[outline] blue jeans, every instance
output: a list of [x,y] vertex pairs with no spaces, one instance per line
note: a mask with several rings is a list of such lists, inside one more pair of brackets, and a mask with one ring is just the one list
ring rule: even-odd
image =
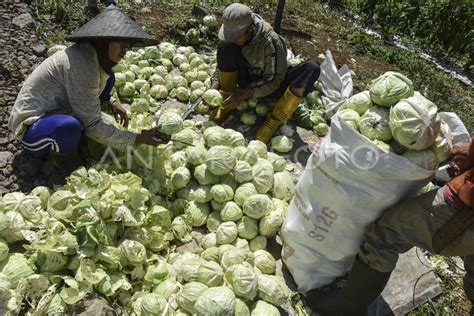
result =
[[81,123],[75,118],[69,115],[58,114],[56,115],[50,115],[41,118],[28,127],[22,140],[22,144],[26,151],[37,157],[45,157],[51,150],[60,153],[66,153],[76,150],[84,134],[84,129]]

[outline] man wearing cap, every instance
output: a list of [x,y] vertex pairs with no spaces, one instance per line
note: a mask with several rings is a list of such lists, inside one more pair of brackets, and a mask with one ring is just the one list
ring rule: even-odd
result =
[[248,6],[238,3],[234,3],[226,8],[223,14],[223,24],[219,31],[219,43],[217,53],[217,71],[212,80],[211,88],[223,90],[225,98],[222,106],[211,113],[210,120],[221,121],[242,102],[251,98],[264,98],[279,99],[274,108],[256,134],[256,139],[268,143],[275,133],[279,126],[287,122],[296,109],[302,98],[314,89],[314,83],[318,79],[320,71],[318,63],[310,60],[293,67],[287,63],[288,47],[285,39],[273,31],[272,27],[258,15],[252,12]]
[[84,135],[98,142],[119,149],[123,149],[132,144],[142,144],[157,145],[161,142],[153,137],[155,130],[142,131],[141,135],[116,128],[101,111],[101,105],[108,104],[112,107],[112,112],[121,119],[122,124],[127,128],[128,122],[127,114],[122,105],[110,96],[115,79],[112,69],[123,57],[131,45],[140,46],[155,45],[157,41],[141,29],[137,24],[114,5],[110,5],[108,8],[70,35],[67,39],[76,43],[62,51],[55,53],[40,64],[25,81],[14,104],[9,120],[9,128],[27,151],[38,157],[50,155],[54,163],[65,176],[83,163],[78,154],[78,146]]

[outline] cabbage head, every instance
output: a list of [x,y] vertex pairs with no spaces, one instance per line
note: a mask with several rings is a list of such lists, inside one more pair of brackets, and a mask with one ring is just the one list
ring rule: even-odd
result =
[[350,109],[343,109],[338,112],[340,117],[353,128],[356,130],[358,130],[358,126],[357,125],[360,119],[359,113],[354,110]]
[[183,188],[184,188],[189,184],[191,177],[190,171],[185,167],[180,167],[176,169],[172,172],[171,179],[174,188],[178,189]]
[[186,222],[183,217],[184,216],[178,216],[173,219],[172,224],[172,228],[174,237],[183,243],[186,243],[192,240],[190,233],[192,229]]
[[1,273],[0,274],[0,301],[4,301],[9,298],[10,292],[11,283],[9,279],[5,274]]
[[252,265],[253,267],[254,259],[254,255],[248,250],[244,248],[235,248],[234,246],[234,248],[224,251],[220,257],[220,263],[222,267],[226,270],[226,274],[228,272],[229,268],[237,264],[239,264],[245,262]]
[[144,246],[139,241],[125,239],[122,242],[119,246],[119,248],[122,252],[122,254],[127,261],[131,264],[139,264],[145,261],[146,259],[146,250]]
[[217,262],[213,261],[208,261],[202,260],[199,266],[198,271],[198,281],[210,287],[215,287],[220,285],[223,283],[224,273],[221,267]]
[[438,160],[435,153],[428,149],[426,150],[416,151],[412,151],[410,150],[402,154],[402,156],[411,161],[411,162],[424,169],[430,170],[434,170],[437,168],[438,164]]
[[220,216],[220,212],[219,211],[215,211],[211,213],[210,214],[207,220],[206,225],[207,229],[212,232],[216,232],[218,228],[222,222],[222,220]]
[[293,147],[293,144],[292,139],[288,138],[288,137],[283,135],[279,135],[272,138],[271,143],[272,148],[279,152],[283,153],[287,153],[291,151]]
[[264,143],[258,140],[253,140],[251,141],[250,141],[247,147],[250,150],[254,151],[256,155],[260,158],[267,159],[267,145]]
[[167,67],[166,67],[162,65],[159,65],[155,67],[155,73],[163,78],[167,75],[168,75],[168,71]]
[[[217,146],[211,147],[206,154],[206,158],[205,163],[209,171],[215,175],[219,176],[227,174],[232,171],[236,163],[236,156],[234,151],[230,147],[218,145]],[[273,172],[272,175],[273,178]]]
[[235,313],[235,294],[228,287],[224,286],[210,288],[203,292],[201,296],[197,300],[195,304],[195,308],[197,312],[197,315],[208,316],[233,316]]
[[124,85],[120,86],[119,91],[119,95],[125,97],[133,97],[133,96],[135,92],[135,87],[133,83],[131,82],[126,82]]
[[263,194],[257,194],[247,198],[244,203],[243,208],[243,213],[248,216],[252,218],[257,220],[261,218],[269,212],[275,209],[275,207],[271,199],[267,195]]
[[223,100],[223,98],[221,94],[218,90],[214,89],[208,89],[202,96],[203,99],[205,103],[209,105],[209,106],[216,107],[220,106]]
[[247,148],[243,146],[239,146],[234,148],[236,155],[237,159],[240,160],[245,161],[251,165],[252,166],[256,164],[258,158],[256,152],[251,149]]
[[258,250],[265,250],[267,245],[267,238],[263,236],[259,235],[249,241],[249,247],[250,251],[254,252]]
[[295,193],[295,188],[294,184],[293,179],[290,173],[285,171],[281,172],[274,173],[274,180],[272,193],[274,197],[286,201],[290,201],[293,197]]
[[161,56],[159,50],[157,46],[149,46],[144,48],[144,58],[149,59],[159,59]]
[[235,222],[230,221],[226,221],[228,222],[222,222],[217,229],[216,233],[216,237],[217,243],[222,245],[225,244],[229,244],[233,242],[236,238],[238,234],[237,226]]
[[169,307],[167,301],[161,295],[154,293],[146,293],[136,299],[132,304],[133,313],[136,315],[158,315],[156,316],[165,315],[168,313]]
[[229,132],[225,129],[219,126],[213,126],[206,129],[203,134],[205,142],[208,147],[211,147],[219,145],[225,146],[229,145],[230,141],[230,137]]
[[185,210],[185,215],[187,216],[189,224],[194,227],[199,227],[206,224],[207,223],[207,219],[210,213],[209,205],[206,203],[199,203],[195,201],[190,201],[188,205]]
[[239,132],[232,129],[226,129],[226,130],[228,133],[230,140],[229,139],[229,144],[225,144],[231,147],[246,146],[246,142],[244,137],[242,133]]
[[191,82],[190,86],[191,90],[201,89],[205,88],[205,84],[202,81],[196,80],[192,82]]
[[279,208],[275,208],[274,210],[268,213],[262,217],[259,223],[259,231],[260,235],[267,237],[271,237],[275,235],[278,231],[283,223],[285,218],[283,211]]
[[176,89],[176,97],[179,101],[183,102],[187,102],[189,100],[191,93],[192,92],[188,89],[184,87],[179,87],[177,88]]
[[188,63],[188,60],[186,56],[178,53],[172,59],[172,61],[174,65],[179,67],[180,65],[184,63]]
[[202,41],[200,33],[198,29],[194,28],[190,28],[186,33],[185,37],[187,42],[192,45],[197,45],[201,43]]
[[441,121],[437,111],[437,106],[418,93],[412,97],[402,100],[390,109],[390,128],[396,141],[411,150],[425,150],[433,145],[440,130]]
[[252,306],[250,316],[259,316],[263,315],[268,316],[281,316],[280,312],[277,307],[274,306],[264,301],[260,300],[259,300]]
[[363,114],[358,123],[359,130],[361,134],[372,140],[376,139],[384,141],[389,141],[392,137],[392,133],[389,124],[389,110],[385,108],[375,106],[368,109],[364,115]]
[[201,258],[208,261],[212,261],[218,263],[219,261],[219,248],[215,247],[211,247],[206,249],[201,253]]
[[372,143],[376,145],[385,152],[387,153],[389,152],[393,152],[393,150],[390,145],[380,140],[374,139],[376,140],[372,140]]
[[206,164],[201,164],[196,167],[194,173],[194,178],[198,181],[200,185],[205,185],[214,184],[218,182],[219,180],[219,176],[217,176],[210,172]]
[[355,111],[360,115],[363,115],[369,108],[373,106],[372,102],[370,98],[370,92],[368,91],[363,91],[350,97],[344,104],[343,107],[346,109],[351,109]]
[[274,258],[268,251],[264,250],[258,250],[254,252],[254,261],[255,267],[259,269],[262,273],[267,274],[274,274],[276,269],[276,263]]
[[153,292],[160,295],[167,300],[174,294],[178,293],[181,287],[180,283],[175,280],[171,278],[169,278],[164,280],[156,286]]
[[17,286],[20,281],[34,274],[35,273],[31,265],[23,254],[15,253],[10,255],[6,263],[2,269],[2,274],[8,278],[11,283],[11,287],[14,288]]
[[206,249],[217,246],[216,234],[213,232],[212,231],[211,233],[204,235],[201,242],[202,248]]
[[236,297],[235,304],[235,315],[244,316],[250,316],[250,312],[249,308],[246,303],[241,300],[237,298]]
[[266,159],[258,158],[257,163],[252,168],[252,175],[253,177],[252,182],[259,193],[266,193],[273,187],[274,179],[274,172],[272,164]]
[[211,28],[216,28],[218,26],[218,22],[215,16],[211,14],[210,14],[203,17],[203,24],[208,27]]
[[255,111],[258,116],[266,116],[266,115],[269,111],[269,109],[267,105],[263,104],[257,104],[256,108],[255,106]]
[[149,265],[146,272],[144,276],[144,280],[151,283],[155,285],[159,284],[170,277],[172,275],[171,268],[171,267],[166,261],[160,260],[158,262],[153,265]]
[[279,172],[284,171],[287,163],[285,158],[279,155],[272,152],[268,152],[268,161],[271,162],[272,166],[273,166],[274,172]]
[[258,278],[257,297],[273,305],[278,306],[284,303],[288,300],[289,296],[289,290],[284,281],[281,277],[271,275],[259,274]]
[[234,193],[232,189],[233,188],[228,185],[224,184],[216,184],[211,187],[210,193],[212,198],[216,201],[220,203],[228,202],[229,201],[233,200],[234,196]]
[[0,238],[0,262],[2,262],[6,260],[8,256],[9,252],[9,248],[8,244],[4,239]]
[[231,201],[226,203],[220,213],[220,215],[223,221],[233,221],[235,222],[241,219],[243,215],[243,213],[241,209],[235,202]]
[[187,162],[191,164],[192,165],[197,166],[203,164],[205,159],[206,151],[205,147],[203,145],[197,144],[199,145],[192,146],[188,146],[185,151],[187,160]]
[[178,114],[174,112],[170,111],[167,112],[162,114],[160,118],[159,119],[158,124],[160,132],[167,135],[171,135],[180,131],[183,129],[183,121],[182,117]]
[[257,294],[257,285],[258,279],[256,274],[253,269],[245,265],[237,264],[232,268],[231,282],[232,288],[234,292],[237,296],[250,301],[254,299]]
[[408,78],[401,74],[396,72],[389,71],[375,79],[371,82],[369,90],[370,92],[370,98],[372,101],[374,103],[381,106],[389,107],[395,104],[402,99],[408,98],[414,95],[413,84]]
[[190,282],[185,284],[184,284],[181,290],[177,296],[176,301],[179,307],[187,312],[191,314],[196,314],[197,312],[195,308],[195,304],[198,299],[208,288],[207,286],[201,283],[197,282]]
[[245,112],[240,116],[240,120],[244,125],[248,126],[252,126],[255,125],[257,119],[257,115],[253,112]]
[[[191,93],[189,100],[192,102],[196,102],[202,95],[204,92],[204,90],[202,89],[194,89],[196,90],[192,90]],[[207,110],[203,112],[205,113],[208,112],[209,109],[207,105],[206,105],[202,102],[201,102],[197,105],[196,109],[200,105],[204,107],[205,109],[207,106]],[[199,113],[201,113],[197,111],[197,110],[195,110]]]
[[247,216],[243,216],[237,223],[237,225],[238,237],[243,238],[249,240],[251,240],[257,236],[259,232],[258,223],[258,221],[252,218]]

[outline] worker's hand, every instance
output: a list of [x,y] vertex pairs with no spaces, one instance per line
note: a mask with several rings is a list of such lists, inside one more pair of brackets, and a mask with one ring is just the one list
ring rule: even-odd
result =
[[226,109],[234,109],[238,107],[242,101],[245,101],[251,98],[254,92],[250,89],[244,89],[242,90],[238,90],[232,93],[226,98],[225,99],[222,104],[222,107]]
[[447,170],[448,173],[452,178],[461,174],[465,171],[473,167],[474,167],[474,163],[471,157],[469,157],[469,151],[470,143],[465,143],[461,144],[454,144],[451,158],[451,162]]
[[112,112],[116,120],[119,121],[120,124],[126,128],[128,127],[129,123],[129,119],[127,113],[125,109],[120,102],[116,101],[114,101],[111,105]]
[[159,130],[159,126],[151,129],[142,131],[141,134],[138,134],[135,141],[135,144],[145,144],[153,146],[157,146],[166,143],[161,139],[155,136]]

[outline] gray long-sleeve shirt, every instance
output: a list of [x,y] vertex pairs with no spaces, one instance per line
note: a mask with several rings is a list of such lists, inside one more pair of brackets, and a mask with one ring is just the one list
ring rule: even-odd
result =
[[45,115],[54,114],[66,114],[74,116],[83,124],[87,136],[101,143],[106,144],[118,149],[123,149],[134,143],[137,134],[119,129],[104,120],[102,116],[99,95],[104,88],[109,75],[100,67],[95,49],[91,44],[85,42],[72,45],[64,50],[56,53],[47,59],[34,70],[24,83],[19,93],[11,113],[8,124],[9,128],[17,139],[21,140],[27,127]]

